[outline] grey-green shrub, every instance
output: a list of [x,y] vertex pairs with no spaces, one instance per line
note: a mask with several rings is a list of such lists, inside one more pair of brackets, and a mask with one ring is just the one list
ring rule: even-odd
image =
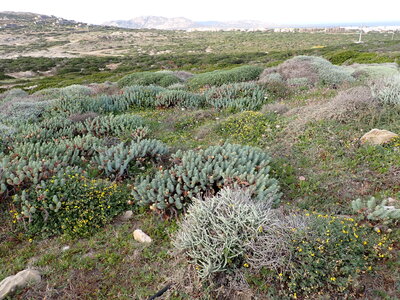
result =
[[81,97],[87,96],[92,94],[92,90],[89,87],[81,85],[73,85],[60,89],[60,96],[63,97],[71,99],[77,99]]
[[92,160],[93,164],[107,176],[114,179],[119,179],[127,175],[128,169],[134,165],[138,167],[143,166],[145,162],[158,160],[163,155],[168,154],[168,147],[158,140],[142,140],[137,142],[133,142],[127,145],[124,142],[107,149],[103,148],[95,149],[98,153]]
[[354,212],[360,213],[364,215],[368,220],[380,221],[386,224],[393,222],[397,222],[400,221],[400,208],[397,208],[393,205],[388,205],[388,199],[382,200],[379,204],[376,198],[372,197],[369,199],[364,201],[360,199],[357,199],[351,202],[351,206]]
[[72,167],[64,163],[56,157],[49,159],[38,159],[36,160],[20,158],[15,158],[7,156],[0,159],[0,198],[8,195],[13,194],[17,191],[30,186],[35,185],[55,175],[64,173],[66,169],[80,173],[83,171],[78,167]]
[[127,102],[131,103],[136,106],[146,108],[155,108],[155,100],[157,95],[161,92],[165,91],[165,89],[161,87],[157,86],[144,86],[134,85],[136,86],[131,86],[124,88],[124,92],[122,96]]
[[199,74],[192,77],[187,81],[188,87],[192,89],[197,89],[201,88],[205,86],[220,86],[224,84],[247,81],[256,80],[259,76],[263,70],[263,68],[256,66],[243,66],[235,68],[228,70],[221,70]]
[[156,85],[164,87],[167,87],[173,84],[181,82],[179,78],[173,74],[168,72],[136,72],[138,73],[133,73],[125,76],[118,81],[118,85],[121,87],[136,85]]
[[256,238],[258,234],[264,230],[269,230],[270,223],[273,223],[273,214],[268,203],[258,202],[251,201],[250,192],[241,190],[223,189],[216,195],[210,198],[202,199],[195,199],[189,208],[188,212],[183,220],[179,225],[179,229],[174,238],[173,243],[176,248],[184,253],[189,258],[190,263],[194,264],[200,278],[209,278],[217,273],[233,271],[243,266],[244,258],[246,251],[246,247]]
[[193,108],[200,108],[204,107],[205,103],[205,96],[185,91],[173,90],[164,91],[159,93],[156,97],[155,101],[155,105],[158,107],[168,108],[170,107]]
[[81,123],[76,123],[69,119],[62,117],[54,117],[43,121],[39,123],[27,124],[20,124],[18,128],[18,133],[15,137],[15,141],[31,141],[29,142],[46,141],[61,138],[72,138],[76,136],[82,136],[87,134],[91,134],[98,137],[109,136],[116,136],[128,134],[135,134],[135,130],[142,130],[146,127],[143,119],[139,116],[127,114],[120,115],[116,115],[100,116],[93,119],[89,119]]
[[206,100],[207,104],[217,109],[225,109],[230,108],[241,111],[246,110],[259,110],[268,100],[268,95],[265,89],[259,85],[253,82],[242,82],[244,83],[225,84],[219,87],[215,87],[211,88],[205,92]]
[[382,103],[392,105],[396,105],[400,104],[400,75],[394,76],[385,78],[377,81],[372,85],[372,89],[373,95],[376,99]]
[[12,146],[12,152],[9,154],[13,156],[31,160],[57,158],[61,161],[70,165],[78,164],[85,160],[90,159],[95,152],[94,149],[102,145],[102,140],[90,135],[81,136],[79,136],[69,139],[60,139],[56,141],[52,141],[26,142],[14,143]]
[[254,198],[260,201],[270,201],[276,205],[279,201],[281,196],[277,180],[269,176],[271,157],[259,148],[230,144],[225,144],[221,146],[212,146],[204,150],[196,151],[179,151],[172,155],[171,160],[172,165],[169,169],[161,170],[151,176],[142,177],[137,180],[132,193],[141,206],[150,206],[167,214],[174,213],[183,209],[192,201],[193,197],[201,197],[205,195],[213,195],[217,193],[223,188],[228,186],[239,187],[249,187]]

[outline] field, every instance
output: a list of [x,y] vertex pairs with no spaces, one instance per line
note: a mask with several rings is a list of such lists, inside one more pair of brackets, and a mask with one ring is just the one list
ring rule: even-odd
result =
[[[399,252],[400,188],[400,138],[396,137],[379,144],[365,143],[360,138],[374,128],[400,134],[400,40],[377,33],[366,34],[364,44],[354,44],[358,34],[238,32],[185,32],[113,29],[104,27],[77,28],[68,25],[58,28],[0,29],[0,82],[3,92],[0,97],[0,280],[27,268],[39,270],[43,280],[17,290],[9,299],[148,299],[167,286],[160,299],[397,299],[400,295]],[[132,233],[139,228],[152,238],[152,243],[138,243]],[[125,211],[133,211],[132,217],[123,218]]]

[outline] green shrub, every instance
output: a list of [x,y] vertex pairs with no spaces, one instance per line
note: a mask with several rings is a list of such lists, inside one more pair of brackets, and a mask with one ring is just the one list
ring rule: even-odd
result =
[[365,64],[366,63],[383,63],[392,62],[394,59],[383,55],[380,55],[376,53],[362,52],[351,50],[341,50],[336,52],[328,54],[326,57],[329,61],[336,65],[359,63]]
[[270,261],[270,252],[263,253],[263,249],[270,249],[270,245],[265,243],[269,239],[263,240],[262,235],[253,243],[253,256],[248,262],[250,267],[258,270],[258,282],[268,282],[278,297],[312,297],[319,294],[335,295],[341,298],[346,298],[352,295],[352,288],[356,289],[357,280],[362,274],[372,271],[377,260],[391,256],[392,242],[386,234],[378,234],[367,226],[363,225],[351,218],[342,218],[314,213],[310,216],[306,226],[290,228],[292,232],[286,239],[287,243],[281,256],[283,260],[280,267],[274,268],[262,267],[264,256],[266,261]]
[[187,83],[189,88],[193,89],[197,89],[201,88],[205,86],[220,86],[224,84],[239,82],[255,80],[259,77],[263,69],[257,66],[241,66],[230,70],[226,70],[209,72],[196,75],[188,79]]
[[185,254],[194,265],[200,278],[205,279],[223,272],[228,273],[242,268],[247,245],[254,239],[263,228],[268,228],[272,218],[272,214],[269,206],[264,203],[258,202],[253,202],[248,191],[239,190],[223,189],[216,195],[210,198],[204,199],[195,199],[184,219],[180,224],[179,229],[174,238],[174,246]]
[[116,185],[118,184],[102,180],[91,180],[81,175],[69,172],[66,175],[55,177],[46,182],[42,182],[36,186],[24,191],[19,195],[14,196],[14,202],[18,213],[15,217],[17,222],[23,225],[28,234],[48,236],[63,234],[73,237],[82,236],[88,236],[109,222],[116,216],[128,208],[128,195],[125,189]]
[[210,89],[205,92],[207,104],[217,109],[228,109],[228,108],[241,111],[246,110],[259,110],[267,102],[268,98],[266,90],[259,85],[250,81],[249,83],[245,83],[225,84],[219,87],[214,87]]
[[181,82],[179,78],[173,74],[164,72],[137,72],[139,73],[134,73],[127,75],[119,80],[118,83],[119,86],[122,87],[137,85],[145,85],[143,86],[152,85],[157,85],[163,87],[167,87],[173,84]]
[[168,214],[180,211],[186,207],[195,196],[214,195],[226,186],[243,187],[250,187],[253,197],[261,201],[270,201],[277,205],[280,198],[279,188],[277,181],[269,176],[270,169],[269,164],[271,159],[266,153],[257,148],[230,144],[226,144],[222,146],[214,146],[198,151],[179,151],[172,156],[171,161],[174,166],[165,170],[161,170],[152,176],[143,177],[138,179],[134,187],[133,194],[136,200],[140,205],[149,206]]
[[142,140],[137,142],[133,142],[128,145],[121,143],[107,149],[101,148],[97,150],[98,154],[93,158],[93,162],[99,170],[103,171],[105,175],[111,178],[119,179],[127,175],[129,175],[127,170],[132,170],[133,167],[137,168],[145,166],[146,163],[150,161],[156,161],[159,157],[168,153],[168,148],[162,143],[156,140]]
[[270,140],[273,133],[277,130],[276,125],[275,115],[271,114],[267,115],[259,112],[245,111],[229,117],[220,123],[217,129],[219,134],[230,142],[255,146],[259,146],[266,143],[264,141]]
[[165,91],[161,92],[156,96],[155,105],[158,107],[168,108],[170,107],[193,108],[200,108],[204,107],[205,103],[205,98],[203,95],[195,94],[190,92],[175,90],[171,90],[169,91]]

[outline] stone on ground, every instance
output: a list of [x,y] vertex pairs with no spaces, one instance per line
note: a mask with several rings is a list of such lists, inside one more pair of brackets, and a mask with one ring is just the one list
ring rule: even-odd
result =
[[387,130],[372,129],[372,130],[362,136],[360,140],[361,144],[365,144],[380,145],[390,142],[393,139],[399,136],[398,134],[391,132]]
[[151,243],[152,241],[152,239],[146,234],[141,230],[140,229],[136,229],[133,234],[135,240],[141,243]]
[[21,271],[15,275],[7,277],[2,281],[0,283],[0,300],[5,298],[12,293],[18,288],[23,288],[29,284],[32,283],[38,283],[42,280],[41,279],[40,273],[36,270],[31,269],[28,269]]

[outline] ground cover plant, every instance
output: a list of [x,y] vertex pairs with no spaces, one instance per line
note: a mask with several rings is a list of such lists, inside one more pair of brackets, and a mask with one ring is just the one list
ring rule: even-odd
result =
[[[147,299],[166,287],[166,299],[309,299],[395,299],[399,294],[399,243],[400,175],[399,137],[375,145],[361,142],[360,138],[375,127],[400,134],[398,46],[394,41],[380,41],[377,34],[367,34],[365,44],[353,45],[346,35],[289,33],[284,37],[270,33],[220,32],[211,39],[209,33],[179,33],[166,31],[158,34],[168,38],[158,51],[165,51],[185,34],[187,43],[176,47],[176,53],[156,54],[152,45],[140,42],[144,52],[137,56],[85,58],[22,58],[4,61],[0,70],[5,74],[30,71],[40,74],[52,68],[54,75],[17,83],[23,88],[12,88],[17,79],[1,78],[10,86],[0,96],[0,280],[26,268],[39,269],[43,282],[16,291],[12,296],[23,299]],[[140,228],[154,240],[149,244],[141,244],[134,239],[133,231]],[[153,39],[158,33],[152,30],[135,32],[126,30],[126,40],[138,34]],[[202,48],[208,40],[213,51],[207,54],[186,53],[192,47]],[[272,42],[268,54],[260,52],[267,36]],[[93,28],[93,36],[108,36],[108,31]],[[283,49],[282,40],[293,45],[303,39],[293,50]],[[230,41],[246,42],[239,53]],[[44,43],[34,43],[37,49],[57,47]],[[327,47],[316,47],[316,35]],[[129,209],[132,218],[122,217]],[[17,51],[28,51],[22,45]],[[87,40],[81,45],[93,44]]]

